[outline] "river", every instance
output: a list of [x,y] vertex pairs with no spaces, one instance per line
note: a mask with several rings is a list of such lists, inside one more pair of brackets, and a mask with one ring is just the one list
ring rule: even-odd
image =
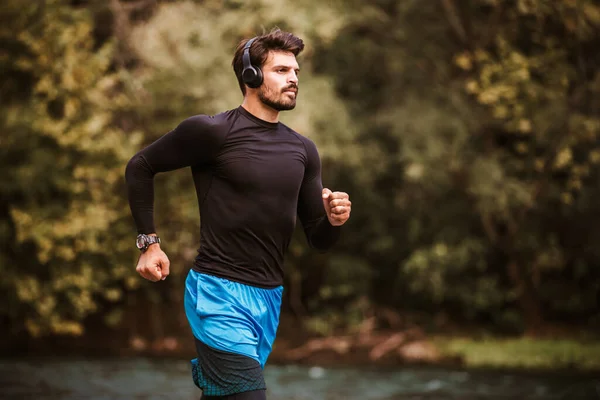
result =
[[[600,400],[600,377],[558,373],[528,374],[513,372],[485,371],[472,371],[431,367],[410,367],[390,369],[359,368],[323,368],[315,366],[288,366],[268,365],[265,371],[269,400],[460,400],[516,400],[520,399],[527,400]],[[125,358],[87,359],[69,358],[63,359],[46,358],[42,359],[0,359],[0,399],[45,400],[65,399],[110,400],[132,399],[145,400],[173,399],[198,400],[200,392],[193,385],[187,361],[169,359]]]

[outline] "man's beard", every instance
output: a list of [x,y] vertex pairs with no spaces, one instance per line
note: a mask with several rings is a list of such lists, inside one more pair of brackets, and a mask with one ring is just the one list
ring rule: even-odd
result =
[[[279,94],[279,97],[272,89],[267,88],[263,85],[260,89],[258,95],[260,100],[266,105],[278,111],[282,111],[291,110],[295,108],[296,102],[296,98],[298,91],[297,86],[289,86],[283,89]],[[294,98],[290,98],[283,92],[289,89],[293,87],[296,91],[296,95]]]

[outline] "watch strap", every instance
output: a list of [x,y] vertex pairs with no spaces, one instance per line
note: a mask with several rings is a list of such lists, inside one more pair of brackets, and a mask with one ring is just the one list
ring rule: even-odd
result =
[[152,235],[141,234],[137,236],[136,243],[136,247],[143,253],[147,250],[149,246],[153,244],[158,243],[160,244],[161,242],[160,238],[158,236]]

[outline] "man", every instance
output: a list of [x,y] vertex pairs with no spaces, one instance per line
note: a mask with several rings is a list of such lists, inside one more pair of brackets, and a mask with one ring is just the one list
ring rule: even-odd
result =
[[283,261],[298,215],[310,246],[324,252],[337,242],[341,227],[349,218],[351,206],[348,194],[322,188],[320,158],[314,143],[279,122],[279,112],[293,109],[297,102],[299,69],[296,57],[304,48],[303,41],[292,34],[276,29],[269,33],[240,43],[236,50],[232,64],[244,97],[243,103],[237,108],[213,116],[197,115],[184,120],[176,128],[136,154],[128,163],[126,173],[130,206],[138,231],[138,246],[142,251],[136,269],[141,276],[153,282],[163,280],[169,275],[169,260],[160,247],[153,220],[153,176],[158,173],[191,166],[201,214],[200,245],[198,254],[186,280],[185,311],[196,341],[197,357],[192,361],[193,381],[203,392],[203,399],[224,399],[255,400],[266,399],[263,369],[272,347],[279,321],[283,279]]

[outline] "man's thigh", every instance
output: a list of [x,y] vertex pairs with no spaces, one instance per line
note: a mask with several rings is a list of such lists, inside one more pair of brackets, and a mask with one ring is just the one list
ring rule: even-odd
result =
[[[237,353],[227,352],[210,347],[197,339],[195,339],[198,358],[192,362],[192,371],[195,384],[203,391],[204,399],[230,399],[243,400],[266,399],[264,393],[266,386],[262,368],[257,360]],[[229,397],[238,394],[242,397]]]
[[185,303],[185,312],[194,337],[212,348],[248,356],[258,361],[263,368],[272,349],[279,321],[282,292],[283,288],[265,289],[255,287],[200,273],[190,269],[186,282]]

